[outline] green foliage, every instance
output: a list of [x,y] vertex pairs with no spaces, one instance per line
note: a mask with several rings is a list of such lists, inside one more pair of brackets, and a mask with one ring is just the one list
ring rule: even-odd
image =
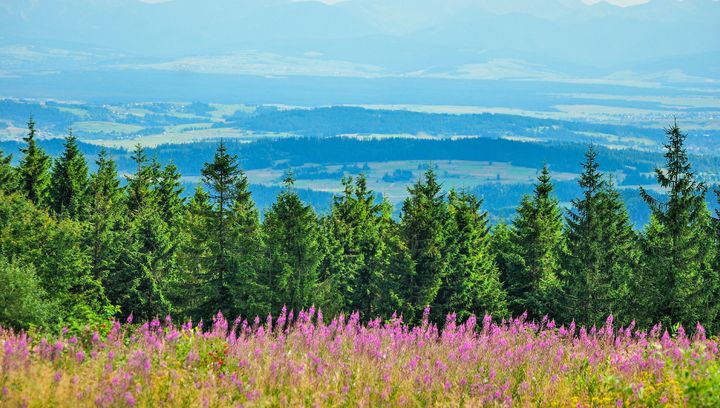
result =
[[401,277],[412,269],[408,261],[403,268],[401,249],[392,239],[397,233],[395,224],[390,216],[391,209],[386,201],[378,203],[375,193],[368,189],[366,177],[361,173],[355,181],[351,176],[343,179],[344,190],[342,195],[335,197],[331,214],[322,221],[321,246],[324,252],[321,269],[322,293],[322,305],[325,312],[335,313],[343,311],[359,311],[364,318],[370,319],[380,315],[388,316],[396,311],[402,311],[404,306],[397,283]]
[[490,239],[487,220],[487,213],[480,211],[481,201],[472,195],[451,191],[448,200],[450,219],[448,226],[448,247],[445,253],[450,259],[450,264],[433,307],[441,317],[455,311],[462,321],[471,315],[491,314],[498,317],[506,316],[508,312],[506,295],[500,280],[500,274],[490,249]]
[[82,318],[75,313],[81,308],[97,313],[101,312],[108,304],[101,282],[92,276],[89,255],[83,249],[82,242],[84,229],[82,223],[68,219],[54,220],[45,212],[35,208],[30,201],[16,194],[0,197],[0,256],[22,265],[33,268],[41,284],[43,290],[51,296],[54,307],[52,321],[60,324]]
[[86,163],[72,134],[67,137],[63,154],[55,163],[50,182],[48,157],[35,143],[35,126],[31,119],[20,165],[14,169],[11,158],[0,154],[0,279],[0,323],[26,329],[35,325],[80,332],[87,323],[100,328],[111,317],[131,313],[143,320],[171,313],[206,321],[220,310],[227,316],[255,317],[280,310],[284,304],[295,311],[317,305],[330,315],[359,311],[364,319],[401,314],[407,323],[418,323],[426,306],[431,306],[431,319],[437,322],[454,312],[459,319],[489,313],[498,318],[527,312],[532,320],[547,315],[560,321],[599,325],[611,313],[624,325],[635,319],[643,328],[659,321],[693,327],[698,320],[715,333],[720,327],[720,221],[712,219],[705,203],[706,187],[693,173],[683,145],[685,137],[675,125],[668,130],[666,166],[655,173],[667,193],[668,201],[660,201],[646,191],[641,191],[653,214],[641,234],[633,230],[619,191],[600,169],[594,148],[588,150],[579,183],[582,194],[563,218],[547,165],[540,173],[532,195],[524,196],[511,225],[499,224],[490,232],[487,213],[481,209],[483,202],[468,192],[444,192],[432,167],[409,190],[398,222],[392,217],[393,207],[370,190],[365,175],[343,178],[344,191],[333,199],[331,212],[320,219],[294,188],[292,173],[287,175],[284,188],[261,222],[245,173],[222,141],[202,171],[203,184],[189,201],[184,199],[180,173],[172,163],[164,168],[139,145],[132,154],[136,170],[122,187],[114,161],[104,149],[96,158],[97,171],[88,178]]
[[17,171],[19,176],[20,188],[28,199],[34,204],[44,208],[47,205],[50,181],[49,171],[51,162],[50,157],[44,152],[42,148],[38,147],[35,139],[37,132],[35,128],[35,123],[31,117],[28,122],[28,134],[23,139],[27,145],[21,149],[22,157]]
[[276,203],[266,212],[263,227],[266,244],[266,267],[260,279],[264,286],[271,289],[270,305],[272,310],[278,310],[285,304],[289,310],[298,310],[312,306],[316,302],[321,252],[319,245],[319,231],[317,218],[311,206],[304,204],[293,189],[294,181],[290,172],[285,180],[285,190],[279,194]]
[[86,226],[85,246],[90,255],[91,267],[95,278],[101,280],[106,287],[111,286],[111,281],[119,271],[119,260],[123,247],[123,238],[125,231],[126,200],[118,176],[114,160],[108,157],[107,151],[103,150],[99,153],[96,163],[97,171],[90,177],[88,198],[89,202],[89,208]]
[[[443,280],[448,271],[449,259],[445,255],[447,244],[447,227],[450,217],[449,211],[435,173],[430,166],[425,173],[424,178],[408,189],[410,195],[403,204],[400,229],[401,235],[406,243],[415,266],[415,273],[405,277],[403,284],[406,291],[406,298],[419,314],[425,307],[434,303]],[[441,319],[445,316],[435,315],[435,319]]]
[[41,284],[33,268],[29,266],[24,266],[9,262],[2,256],[0,262],[0,300],[0,324],[4,327],[12,327],[18,329],[25,329],[35,326],[41,326],[47,323],[51,314],[53,305],[48,301],[48,297]]
[[675,124],[666,130],[668,140],[665,146],[666,168],[655,170],[659,185],[668,190],[668,200],[662,203],[642,188],[641,195],[652,211],[653,220],[645,231],[643,239],[644,263],[642,270],[642,295],[650,296],[649,320],[660,320],[667,324],[678,322],[691,327],[700,320],[714,326],[717,322],[718,306],[713,296],[718,291],[718,271],[713,269],[713,258],[716,252],[713,247],[713,235],[710,214],[705,203],[706,185],[697,179],[691,168],[684,145],[685,136]]
[[12,155],[5,156],[1,148],[0,150],[0,193],[12,193],[17,189],[18,185],[17,177],[17,173],[15,169],[12,165]]
[[199,297],[203,300],[197,305],[196,316],[210,317],[220,310],[229,315],[246,314],[251,315],[268,311],[269,295],[258,279],[261,262],[260,254],[263,250],[258,212],[251,198],[247,178],[238,165],[237,156],[229,154],[222,140],[211,163],[206,163],[202,170],[203,181],[209,192],[198,190],[191,204],[191,221],[196,225],[191,242],[199,243],[204,238],[205,242],[191,251],[200,251],[197,264],[190,268],[196,272],[195,278],[201,285]]
[[561,258],[565,251],[562,218],[557,200],[552,195],[553,187],[548,167],[544,166],[539,176],[533,197],[525,196],[519,207],[510,232],[508,250],[511,251],[501,264],[507,268],[503,273],[509,297],[510,311],[516,315],[528,311],[530,318],[539,318],[545,315],[558,315],[559,303],[561,299]]
[[579,324],[601,326],[608,315],[612,314],[624,324],[629,324],[631,319],[640,319],[630,300],[635,279],[634,274],[639,265],[640,253],[637,243],[637,237],[631,226],[629,218],[621,197],[610,179],[598,171],[599,165],[596,160],[597,154],[592,146],[587,153],[579,183],[584,192],[582,198],[573,200],[572,207],[566,218],[567,229],[566,233],[568,250],[564,260],[564,267],[567,272],[565,293],[564,312],[566,322],[574,319]]
[[75,219],[80,219],[86,217],[86,207],[88,203],[87,195],[88,191],[88,168],[84,155],[79,151],[76,139],[70,131],[65,140],[65,150],[63,154],[55,163],[52,172],[50,188],[50,209],[59,216],[66,216]]

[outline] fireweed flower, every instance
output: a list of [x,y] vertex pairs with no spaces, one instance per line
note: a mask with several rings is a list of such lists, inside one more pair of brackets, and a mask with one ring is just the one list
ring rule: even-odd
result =
[[275,320],[269,315],[263,323],[257,316],[251,326],[245,319],[234,319],[232,327],[220,312],[212,318],[212,326],[205,331],[201,323],[184,322],[176,328],[169,316],[136,325],[114,322],[104,344],[96,332],[87,344],[62,335],[30,339],[26,334],[0,329],[1,359],[0,406],[39,405],[54,398],[62,406],[198,405],[201,401],[209,406],[266,405],[305,406],[488,405],[577,406],[692,405],[703,396],[692,392],[705,373],[719,368],[717,342],[698,324],[690,335],[679,327],[675,337],[658,325],[649,332],[638,329],[634,323],[616,329],[612,315],[598,328],[576,327],[574,322],[558,328],[553,320],[527,321],[527,315],[502,321],[484,315],[480,324],[474,316],[461,323],[453,313],[447,316],[442,327],[431,321],[429,308],[425,308],[420,326],[407,326],[397,314],[388,320],[373,319],[363,323],[358,312],[326,320],[318,309],[295,312],[283,308]]

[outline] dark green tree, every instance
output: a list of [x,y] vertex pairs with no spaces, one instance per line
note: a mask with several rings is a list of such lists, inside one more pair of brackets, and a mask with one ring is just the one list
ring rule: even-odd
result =
[[138,144],[135,149],[131,157],[136,167],[134,174],[127,176],[127,184],[126,188],[127,194],[127,205],[130,213],[143,211],[145,207],[154,205],[157,203],[153,186],[159,176],[159,164],[154,160],[149,159],[145,148]]
[[565,247],[563,236],[563,222],[557,199],[552,195],[553,187],[548,167],[544,166],[540,174],[532,196],[524,196],[511,227],[510,249],[515,252],[508,255],[504,263],[510,268],[502,273],[505,278],[504,282],[507,287],[510,309],[513,314],[517,315],[527,311],[530,318],[538,319],[547,314],[557,316],[558,304],[561,300],[561,257]]
[[88,215],[87,220],[88,230],[85,235],[86,246],[91,258],[91,267],[95,278],[101,280],[106,287],[112,284],[109,280],[114,279],[118,270],[118,261],[123,248],[123,240],[126,221],[126,200],[123,189],[120,185],[115,163],[104,148],[100,152],[96,161],[97,170],[90,178],[87,197]]
[[52,173],[50,189],[50,208],[57,216],[64,216],[75,219],[83,219],[86,215],[88,185],[88,167],[84,156],[78,149],[76,137],[70,131],[65,140],[65,149],[62,156],[55,161]]
[[503,288],[499,272],[490,249],[490,238],[486,212],[480,210],[481,202],[473,195],[452,190],[448,198],[450,221],[448,227],[448,247],[445,253],[450,259],[449,271],[444,278],[433,307],[441,316],[455,312],[460,320],[464,320],[471,315],[491,314],[497,317],[506,316],[508,312],[506,294]]
[[209,244],[209,257],[205,266],[200,268],[209,275],[199,278],[207,284],[201,313],[207,317],[220,310],[229,315],[256,313],[267,310],[266,301],[267,295],[258,282],[259,254],[262,250],[262,242],[260,236],[259,217],[250,193],[247,178],[239,168],[237,156],[228,153],[222,140],[216,151],[212,162],[206,163],[202,170],[203,181],[209,193],[209,202],[211,206],[205,228]]
[[0,193],[11,193],[16,191],[18,186],[17,173],[16,169],[12,166],[12,155],[5,156],[1,148],[0,151]]
[[49,171],[51,163],[50,157],[38,146],[36,141],[37,131],[35,127],[35,123],[31,117],[28,122],[28,134],[23,139],[27,145],[20,150],[23,155],[19,163],[18,172],[20,188],[26,197],[34,204],[44,208],[47,205],[50,181],[50,176]]
[[92,325],[99,320],[110,317],[112,313],[101,283],[91,275],[89,255],[82,249],[84,226],[79,222],[68,219],[55,220],[48,215],[46,211],[38,209],[26,198],[18,194],[0,195],[0,257],[12,260],[12,264],[20,268],[33,268],[43,291],[49,295],[53,309],[48,321],[50,325],[67,326],[78,330],[86,324]]
[[583,191],[583,196],[572,201],[572,208],[567,214],[566,221],[567,227],[566,231],[568,250],[564,259],[564,267],[567,272],[565,287],[565,321],[574,320],[580,324],[601,326],[609,314],[613,314],[622,324],[627,324],[636,317],[628,302],[632,295],[631,290],[634,280],[634,274],[639,264],[640,253],[637,243],[637,237],[631,225],[627,211],[620,195],[609,178],[598,170],[599,166],[595,149],[591,146],[587,151],[582,173],[579,179],[579,184]]
[[366,177],[362,173],[354,181],[352,177],[343,178],[344,194],[334,198],[331,214],[323,220],[321,239],[325,254],[321,269],[321,280],[323,284],[323,309],[329,313],[359,311],[363,318],[369,319],[379,316],[388,317],[395,311],[401,312],[403,308],[398,286],[399,278],[396,273],[403,269],[399,264],[397,244],[391,242],[393,233],[397,237],[397,226],[390,215],[391,209],[386,202],[378,202],[375,193],[368,189]]
[[156,181],[156,194],[161,218],[168,224],[168,227],[174,237],[179,237],[182,233],[181,228],[185,207],[185,199],[183,196],[184,189],[181,183],[181,176],[176,166],[171,163],[161,170]]
[[[422,179],[409,189],[409,196],[403,203],[401,219],[401,235],[406,243],[415,266],[415,273],[407,276],[408,280],[404,284],[410,296],[408,300],[415,309],[417,314],[422,313],[424,307],[434,303],[443,280],[448,271],[449,260],[445,253],[447,246],[447,230],[449,219],[449,212],[436,175],[431,166],[429,166]],[[440,320],[445,317],[433,311],[434,320]]]
[[317,300],[316,293],[318,286],[319,267],[322,254],[319,245],[319,223],[312,207],[302,202],[293,187],[294,181],[292,174],[288,173],[284,180],[285,188],[278,196],[276,201],[266,213],[263,228],[266,241],[266,258],[267,264],[261,280],[265,287],[269,288],[272,295],[269,303],[273,310],[279,310],[284,304],[290,309],[298,310],[312,306]]
[[126,188],[127,214],[119,240],[123,249],[118,260],[118,273],[110,279],[108,289],[109,298],[121,308],[121,313],[126,315],[132,313],[138,317],[148,319],[171,312],[171,305],[165,293],[169,282],[174,279],[176,270],[174,238],[166,222],[163,218],[156,188],[159,172],[159,164],[154,160],[149,160],[144,149],[138,145],[132,156],[136,166],[136,173],[129,176]]
[[208,305],[208,291],[205,285],[212,277],[213,256],[210,237],[213,208],[209,196],[202,186],[198,186],[188,204],[187,209],[183,218],[182,229],[186,236],[182,241],[182,246],[178,254],[179,273],[177,279],[172,285],[171,296],[173,303],[178,309],[184,318],[190,317],[197,319],[203,318],[203,308]]
[[684,144],[686,137],[675,123],[666,130],[667,140],[665,147],[665,168],[656,168],[656,178],[661,187],[667,191],[668,199],[663,203],[641,188],[641,195],[651,209],[653,220],[646,230],[643,238],[644,258],[642,289],[654,298],[647,299],[651,306],[651,318],[670,324],[679,322],[686,326],[699,322],[715,322],[717,318],[717,302],[713,295],[717,293],[718,283],[717,271],[712,268],[713,249],[710,244],[712,240],[710,215],[705,200],[707,186],[697,179],[691,167]]

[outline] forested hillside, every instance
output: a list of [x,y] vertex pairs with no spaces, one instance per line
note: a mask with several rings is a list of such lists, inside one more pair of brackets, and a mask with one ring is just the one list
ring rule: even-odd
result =
[[[208,320],[220,310],[227,316],[262,316],[285,307],[296,311],[314,306],[328,315],[356,311],[365,319],[402,314],[408,323],[420,322],[425,308],[430,305],[430,319],[439,323],[451,312],[461,318],[488,313],[498,319],[527,312],[529,319],[541,319],[547,315],[559,322],[600,326],[611,313],[622,325],[634,321],[643,328],[657,322],[693,327],[699,320],[712,332],[720,330],[720,228],[705,199],[714,194],[695,174],[684,145],[686,137],[675,124],[666,131],[665,164],[654,175],[666,194],[659,196],[640,188],[639,195],[652,215],[641,230],[633,227],[619,189],[604,169],[620,166],[612,151],[591,147],[586,151],[577,186],[579,193],[566,211],[560,207],[551,170],[545,165],[529,194],[522,197],[510,222],[491,227],[482,200],[468,191],[444,190],[432,165],[410,189],[396,220],[392,206],[369,188],[364,173],[342,177],[343,192],[334,196],[328,213],[320,215],[298,195],[290,155],[283,189],[261,218],[240,160],[221,142],[200,170],[202,186],[186,194],[180,177],[184,165],[164,164],[139,146],[130,156],[134,170],[121,178],[111,154],[101,149],[94,164],[87,163],[72,133],[65,139],[61,154],[54,160],[37,144],[35,124],[31,119],[18,157],[0,156],[0,286],[9,289],[0,294],[0,324],[21,328],[35,326],[76,328],[131,314],[142,320],[168,314]],[[373,144],[362,145],[365,158]],[[401,140],[395,154],[402,155]]]

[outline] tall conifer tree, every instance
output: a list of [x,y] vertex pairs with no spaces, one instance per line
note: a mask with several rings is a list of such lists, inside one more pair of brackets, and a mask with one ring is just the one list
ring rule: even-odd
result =
[[261,281],[272,292],[271,305],[275,311],[285,305],[290,309],[298,310],[312,306],[317,300],[316,292],[318,287],[319,267],[322,255],[318,240],[319,228],[317,217],[312,207],[302,202],[293,187],[295,181],[289,172],[284,179],[285,188],[278,196],[276,201],[266,213],[263,227],[266,240],[266,268]]
[[403,312],[403,304],[397,285],[400,275],[395,275],[402,270],[397,245],[390,242],[392,234],[397,234],[397,228],[390,215],[390,209],[387,202],[378,202],[375,193],[368,189],[366,177],[362,173],[354,181],[352,177],[343,178],[344,192],[342,196],[335,196],[331,213],[324,221],[322,238],[326,252],[323,263],[321,279],[324,285],[325,309],[330,312],[343,312],[360,311],[362,318],[371,319],[379,315],[387,317],[394,312]]
[[206,163],[202,170],[203,181],[208,190],[210,207],[206,227],[210,254],[209,265],[202,269],[208,274],[203,278],[208,286],[202,311],[206,316],[221,310],[227,314],[258,313],[267,308],[263,302],[267,294],[257,285],[258,253],[262,247],[260,236],[259,217],[250,193],[247,178],[240,169],[236,155],[229,154],[222,140],[211,163]]
[[123,314],[133,314],[146,319],[171,312],[171,305],[166,296],[167,282],[174,278],[175,264],[172,234],[162,216],[155,185],[159,175],[159,164],[154,160],[149,160],[144,149],[138,145],[132,157],[136,166],[136,173],[128,177],[127,192],[128,215],[124,228],[122,239],[123,250],[119,259],[120,271],[112,280],[111,299],[119,305]]
[[563,228],[562,217],[557,200],[553,195],[553,187],[549,170],[546,164],[540,173],[533,195],[523,197],[511,229],[511,249],[516,252],[510,256],[508,264],[511,268],[504,272],[508,293],[511,312],[516,315],[527,311],[531,318],[539,319],[545,315],[556,315],[559,307],[561,286],[559,278],[562,273],[561,266],[561,256],[564,250]]
[[480,212],[481,202],[473,195],[464,192],[458,193],[454,190],[449,193],[448,203],[450,218],[448,229],[449,246],[445,253],[450,259],[449,271],[443,280],[434,307],[442,315],[455,312],[462,321],[471,315],[482,315],[488,313],[498,317],[507,315],[506,295],[500,280],[500,275],[490,250],[490,240],[487,222],[487,212]]
[[[17,190],[17,173],[16,169],[12,166],[12,155],[5,155],[1,148],[0,151],[0,193],[11,193]],[[9,268],[13,267],[11,264]]]
[[[424,178],[409,189],[410,196],[404,201],[401,219],[401,233],[415,265],[415,273],[409,276],[405,286],[408,291],[410,303],[415,307],[417,313],[421,313],[425,306],[433,305],[444,278],[447,273],[449,260],[445,253],[447,246],[447,228],[449,220],[449,212],[436,175],[430,166],[425,173]],[[432,312],[435,320],[444,319],[438,312]]]
[[642,288],[650,298],[646,299],[655,313],[650,317],[669,323],[681,323],[686,326],[701,322],[716,321],[718,307],[714,298],[719,283],[717,273],[712,267],[712,259],[710,215],[705,200],[707,186],[697,179],[691,167],[684,144],[686,137],[675,123],[666,130],[667,142],[665,146],[665,168],[656,168],[656,177],[661,187],[667,190],[668,199],[663,203],[641,188],[641,195],[651,209],[653,219],[645,232],[643,240],[645,264],[643,270],[644,278]]
[[31,116],[28,122],[28,134],[23,139],[26,144],[20,151],[23,155],[18,168],[20,187],[26,197],[34,204],[44,208],[47,205],[50,181],[49,171],[51,163],[50,157],[37,144],[36,140],[37,132],[34,121]]
[[78,148],[76,138],[70,130],[65,140],[65,149],[62,156],[56,160],[52,172],[50,191],[50,203],[52,211],[59,216],[66,216],[73,219],[82,219],[87,215],[86,211],[88,187],[88,167],[84,156]]
[[631,224],[624,203],[609,178],[600,172],[595,149],[591,146],[586,153],[586,160],[583,164],[583,172],[580,177],[579,184],[583,191],[583,197],[572,201],[572,208],[567,215],[567,237],[568,251],[563,263],[567,271],[565,313],[567,321],[574,319],[580,324],[600,326],[611,313],[624,323],[628,323],[636,317],[626,301],[631,297],[630,289],[635,271],[638,267],[640,255],[636,236]]
[[97,170],[90,178],[87,198],[89,212],[87,220],[89,230],[86,235],[86,245],[90,253],[92,270],[95,278],[100,279],[107,287],[111,284],[109,280],[114,279],[118,269],[118,260],[123,249],[123,237],[126,219],[125,218],[126,202],[117,172],[115,163],[106,150],[102,148],[96,161]]

